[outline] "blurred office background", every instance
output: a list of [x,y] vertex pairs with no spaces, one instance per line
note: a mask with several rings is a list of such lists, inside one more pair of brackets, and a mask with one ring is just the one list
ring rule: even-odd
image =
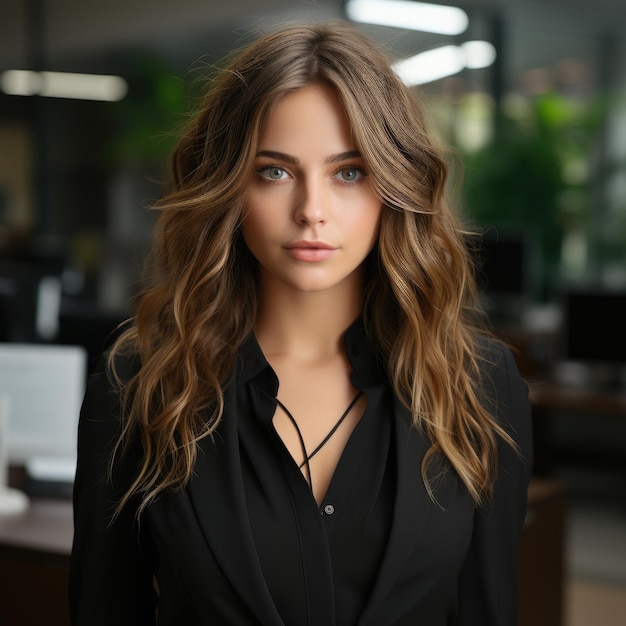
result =
[[[484,233],[476,249],[485,306],[497,332],[517,347],[519,363],[534,393],[537,440],[537,476],[560,484],[565,502],[563,536],[565,577],[563,608],[566,626],[613,626],[626,614],[626,335],[626,42],[626,4],[621,0],[459,0],[453,4],[465,12],[458,27],[444,34],[358,21],[359,28],[384,45],[398,61],[418,55],[417,74],[410,78],[422,94],[441,139],[451,146],[452,190],[464,218]],[[168,151],[205,78],[228,51],[286,20],[357,19],[357,4],[335,0],[131,0],[0,0],[0,342],[66,343],[86,346],[91,364],[119,322],[130,314],[129,301],[137,290],[155,216],[147,208],[160,194]],[[103,86],[90,86],[64,73],[108,76]]]

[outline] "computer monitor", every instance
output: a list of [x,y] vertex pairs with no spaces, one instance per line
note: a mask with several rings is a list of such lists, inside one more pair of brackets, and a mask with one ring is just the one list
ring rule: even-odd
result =
[[62,276],[65,259],[61,254],[30,253],[26,254],[8,256],[4,254],[0,255],[0,342],[17,342],[24,343],[52,340],[57,328],[57,319],[62,287]]
[[486,292],[493,294],[502,294],[522,296],[528,293],[530,286],[530,257],[530,247],[528,238],[521,234],[512,234],[500,235],[495,234],[483,236],[479,245],[478,256],[479,268],[478,277],[479,287]]
[[0,348],[0,395],[8,399],[8,422],[6,448],[9,464],[46,468],[50,468],[50,473],[58,472],[58,476],[49,476],[50,480],[65,477],[69,478],[76,463],[77,431],[79,413],[86,384],[87,358],[85,349],[78,346],[65,346],[42,344],[1,343]]
[[534,290],[533,266],[536,249],[532,238],[526,232],[505,232],[501,233],[489,231],[475,245],[475,260],[477,268],[476,279],[485,310],[496,321],[513,321],[521,315],[523,307],[532,299]]
[[593,288],[591,289],[570,289],[565,292],[563,303],[565,341],[564,346],[564,357],[568,360],[596,364],[611,364],[626,365],[626,291],[615,291]]
[[562,356],[565,362],[580,364],[587,369],[587,382],[593,386],[612,387],[623,387],[625,382],[626,364],[626,290],[615,291],[598,288],[577,288],[563,291],[563,329]]

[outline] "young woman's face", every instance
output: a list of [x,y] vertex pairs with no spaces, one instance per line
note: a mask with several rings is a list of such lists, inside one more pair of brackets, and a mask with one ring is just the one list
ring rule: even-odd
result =
[[363,161],[351,137],[348,119],[338,98],[331,88],[321,85],[312,85],[285,96],[270,110],[260,141],[246,196],[246,216],[243,223],[243,236],[250,250],[259,262],[262,285],[273,284],[304,292],[314,292],[350,286],[350,281],[360,281],[360,267],[377,240],[382,206],[374,191]]

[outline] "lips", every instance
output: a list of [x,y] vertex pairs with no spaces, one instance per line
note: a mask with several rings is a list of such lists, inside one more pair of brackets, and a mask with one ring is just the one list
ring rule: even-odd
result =
[[335,247],[324,242],[316,241],[299,241],[287,246],[288,253],[294,258],[301,261],[310,262],[316,262],[325,260],[331,257],[336,251]]

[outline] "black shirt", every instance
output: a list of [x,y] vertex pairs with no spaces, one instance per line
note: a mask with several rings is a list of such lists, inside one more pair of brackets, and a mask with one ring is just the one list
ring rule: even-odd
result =
[[308,484],[272,425],[279,382],[253,336],[248,340],[241,350],[243,369],[240,379],[238,418],[243,479],[250,522],[263,573],[272,597],[285,624],[333,624],[349,626],[355,624],[371,592],[388,538],[394,501],[395,471],[391,431],[392,427],[390,390],[364,337],[359,324],[350,328],[346,336],[347,349],[354,369],[353,384],[367,395],[367,408],[354,430],[339,461],[322,504],[318,507]]
[[[517,615],[517,543],[525,517],[526,493],[532,462],[532,434],[527,390],[509,350],[493,340],[482,342],[481,376],[490,411],[519,445],[519,452],[499,439],[498,474],[492,503],[477,508],[454,470],[442,471],[434,485],[435,501],[429,496],[421,476],[421,465],[431,442],[411,424],[409,412],[392,393],[359,320],[346,332],[345,341],[353,370],[351,383],[367,395],[367,408],[345,448],[320,511],[306,483],[271,424],[278,381],[252,336],[243,346],[230,383],[224,388],[224,414],[215,435],[200,440],[193,476],[185,488],[165,490],[136,521],[137,502],[134,498],[112,522],[112,510],[135,476],[142,457],[140,445],[134,445],[109,468],[110,455],[120,434],[120,406],[116,387],[101,367],[90,379],[80,416],[78,465],[74,494],[75,533],[70,570],[70,607],[73,626],[415,626],[515,626]],[[124,380],[137,372],[137,360],[120,358],[117,369]]]

